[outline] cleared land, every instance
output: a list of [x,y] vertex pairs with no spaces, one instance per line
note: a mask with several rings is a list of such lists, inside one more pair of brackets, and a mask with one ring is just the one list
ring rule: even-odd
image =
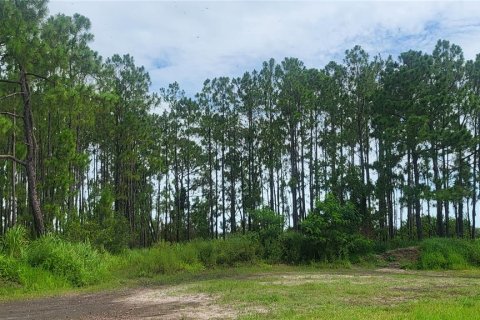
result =
[[268,272],[247,272],[234,275],[188,281],[178,285],[160,286],[151,285],[137,288],[85,294],[71,294],[58,297],[0,303],[0,319],[236,319],[425,319],[480,319],[480,270],[456,271],[408,271],[394,268],[370,269],[327,269],[274,267]]

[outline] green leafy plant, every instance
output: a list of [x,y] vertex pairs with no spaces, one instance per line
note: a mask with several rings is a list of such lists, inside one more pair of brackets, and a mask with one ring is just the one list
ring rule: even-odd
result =
[[25,228],[21,225],[17,225],[7,230],[1,241],[1,246],[2,244],[3,251],[7,256],[15,258],[20,258],[23,254],[26,247],[28,243],[27,236],[27,232]]
[[367,241],[359,233],[360,219],[353,205],[348,202],[344,204],[340,203],[334,195],[328,194],[325,200],[317,202],[316,207],[301,224],[301,230],[307,236],[309,243],[313,247],[311,259],[319,259],[331,261],[337,260],[348,259],[349,255],[358,251],[365,253],[372,249],[373,244]]
[[27,254],[27,261],[31,266],[41,268],[66,279],[74,286],[82,286],[96,283],[106,276],[106,269],[101,255],[87,243],[72,243],[65,241],[53,236],[45,236],[35,241],[29,246]]

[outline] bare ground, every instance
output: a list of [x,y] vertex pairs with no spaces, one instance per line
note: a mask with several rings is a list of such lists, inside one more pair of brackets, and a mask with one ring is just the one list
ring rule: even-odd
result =
[[154,288],[132,289],[89,294],[80,294],[49,298],[4,303],[0,304],[0,319],[10,320],[17,319],[35,319],[39,320],[56,319],[87,319],[96,320],[119,319],[172,319],[229,319],[236,318],[237,313],[215,303],[215,298],[205,294],[192,294],[182,293],[181,287],[171,287],[169,288]]
[[407,247],[405,248],[400,248],[388,251],[379,256],[379,261],[384,261],[387,265],[387,269],[402,269],[402,266],[407,265],[411,265],[415,264],[418,260],[420,255],[420,251],[418,247]]

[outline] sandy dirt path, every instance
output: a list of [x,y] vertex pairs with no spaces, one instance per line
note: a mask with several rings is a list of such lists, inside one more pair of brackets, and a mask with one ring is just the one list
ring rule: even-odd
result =
[[38,320],[63,319],[140,319],[234,319],[237,314],[223,306],[216,304],[214,298],[205,294],[194,294],[182,293],[182,287],[165,287],[161,288],[147,288],[129,289],[89,294],[73,294],[64,296],[47,298],[0,303],[0,320],[34,319]]

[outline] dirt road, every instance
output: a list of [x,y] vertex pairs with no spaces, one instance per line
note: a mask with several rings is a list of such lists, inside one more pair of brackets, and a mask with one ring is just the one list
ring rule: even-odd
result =
[[216,304],[214,298],[205,294],[186,294],[183,287],[157,288],[129,289],[119,291],[113,291],[89,294],[74,294],[65,296],[0,303],[0,319],[6,320],[29,319],[43,320],[58,319],[93,319],[97,320],[118,319],[227,319],[237,317],[234,312]]

